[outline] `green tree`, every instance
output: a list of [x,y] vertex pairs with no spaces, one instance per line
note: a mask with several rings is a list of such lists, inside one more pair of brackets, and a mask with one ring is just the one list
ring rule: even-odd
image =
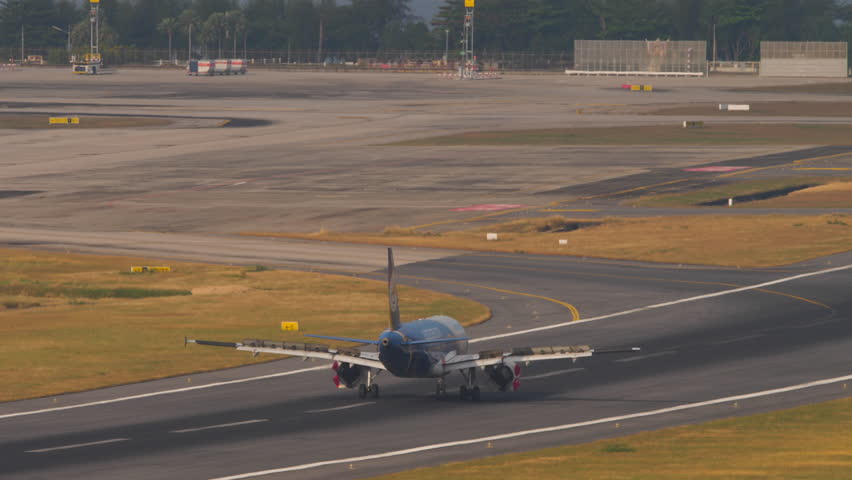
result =
[[192,51],[193,51],[192,41],[193,31],[197,32],[201,24],[200,20],[194,10],[190,9],[186,9],[177,17],[178,24],[180,28],[186,31],[188,41],[187,60],[192,59],[193,55]]
[[168,38],[168,57],[170,61],[173,60],[172,51],[172,40],[174,32],[178,29],[179,23],[177,19],[173,17],[167,17],[162,19],[156,28],[161,32],[167,34]]
[[219,59],[223,56],[222,49],[222,41],[224,33],[227,27],[225,16],[224,12],[216,12],[211,14],[204,23],[202,29],[205,38],[209,41],[215,38],[217,41],[217,50]]

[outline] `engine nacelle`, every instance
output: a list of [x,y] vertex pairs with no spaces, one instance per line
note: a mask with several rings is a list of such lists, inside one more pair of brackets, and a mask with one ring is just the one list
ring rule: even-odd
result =
[[335,370],[336,374],[334,378],[335,385],[339,387],[341,384],[347,388],[352,388],[356,386],[363,375],[363,367],[348,363],[339,363],[335,362],[332,368]]
[[520,384],[520,376],[521,370],[520,365],[509,363],[504,363],[504,364],[489,366],[485,367],[485,372],[491,382],[493,382],[500,391],[507,391],[511,385],[513,391],[518,391]]

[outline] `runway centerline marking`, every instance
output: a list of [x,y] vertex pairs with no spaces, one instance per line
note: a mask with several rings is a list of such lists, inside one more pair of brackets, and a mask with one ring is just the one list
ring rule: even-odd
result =
[[678,353],[672,349],[668,351],[658,352],[650,354],[630,357],[615,360],[615,362],[621,363],[625,363],[637,361],[652,358],[671,355]]
[[852,269],[852,264],[843,266],[786,277],[759,284],[690,297],[678,300],[666,302],[598,316],[573,322],[550,325],[473,339],[468,343],[475,343],[530,333],[543,331],[613,318],[670,306],[739,293],[752,290],[756,290],[773,285],[784,283],[815,276],[819,276]]
[[39,414],[107,404],[171,394],[217,387],[254,381],[293,375],[301,373],[314,371],[327,370],[329,366],[323,365],[324,366],[314,367],[278,373],[213,383],[208,384],[147,393],[79,404],[74,405],[13,413],[0,415],[0,419]]
[[745,394],[714,399],[706,401],[686,404],[654,410],[590,420],[586,421],[507,433],[489,436],[422,446],[356,457],[342,458],[253,472],[215,478],[210,480],[237,480],[280,473],[305,470],[326,466],[381,459],[412,454],[421,452],[509,439],[538,434],[562,431],[602,424],[659,415],[681,411],[779,394],[852,380],[852,374],[847,376],[825,379],[784,387]]
[[567,369],[554,371],[532,376],[522,376],[521,379],[522,381],[546,378],[554,376],[583,371],[586,369],[584,368],[573,368]]
[[113,439],[83,443],[66,445],[41,449],[27,450],[26,453],[44,453],[54,451],[72,449],[85,447],[99,445],[109,444],[127,441],[131,440],[128,438],[115,438]]
[[218,429],[227,428],[245,425],[266,422],[270,419],[255,419],[243,421],[221,424],[200,427],[174,430],[168,433],[178,433],[176,434],[203,431],[214,429]]
[[313,414],[314,413],[322,413],[349,409],[361,407],[375,404],[377,402],[365,402],[361,403],[355,404],[323,409],[308,410],[303,413]]

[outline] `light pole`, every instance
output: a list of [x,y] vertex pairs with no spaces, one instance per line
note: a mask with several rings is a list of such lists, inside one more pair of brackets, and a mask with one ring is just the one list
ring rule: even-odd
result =
[[445,29],[445,50],[444,54],[443,59],[445,66],[447,65],[448,57],[448,43],[449,29]]
[[71,27],[69,24],[67,30],[65,30],[56,26],[51,25],[51,28],[58,31],[66,34],[67,38],[66,48],[67,52],[71,52]]

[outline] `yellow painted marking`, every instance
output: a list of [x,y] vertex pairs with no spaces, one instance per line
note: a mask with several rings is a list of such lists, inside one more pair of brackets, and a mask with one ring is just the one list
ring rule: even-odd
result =
[[547,213],[556,212],[598,212],[601,210],[597,209],[541,209],[540,212],[549,212]]
[[130,269],[131,273],[140,273],[149,271],[154,272],[170,272],[171,270],[169,266],[131,266]]
[[[624,265],[624,262],[639,262],[631,265],[647,269],[668,269],[677,268],[683,270],[707,270],[709,266],[716,270],[739,271],[746,271],[766,273],[789,273],[791,269],[776,268],[772,269],[768,268],[742,268],[726,266],[712,266],[693,264],[681,264],[675,265],[663,263],[654,264],[650,262],[616,258],[610,259],[599,257],[581,257],[574,255],[548,255],[541,260],[550,264],[564,260],[570,262],[579,262],[591,264],[610,265]],[[508,258],[518,258],[512,255],[494,252],[478,251],[473,251],[469,256]],[[535,257],[526,257],[527,262],[537,260]]]
[[718,175],[717,178],[725,178],[771,169],[795,166],[810,162],[852,155],[852,152],[845,152],[841,153],[808,158],[797,160],[793,162],[785,164],[754,168],[735,172]]
[[222,128],[220,127],[224,127],[230,123],[232,121],[229,119],[221,121],[217,125],[217,127]]
[[58,124],[79,124],[80,122],[79,117],[49,117],[49,125]]
[[282,331],[299,331],[299,322],[287,321],[282,321],[280,325]]
[[684,179],[680,179],[661,183],[638,187],[621,191],[584,197],[581,197],[580,200],[585,200],[615,196],[656,187],[674,184],[684,182],[691,179],[685,178]]
[[845,171],[852,170],[852,168],[832,167],[825,167],[821,168],[817,167],[808,167],[806,168],[795,168],[792,170],[799,171]]
[[[722,286],[734,288],[740,288],[744,287],[743,285],[715,282],[696,281],[649,277],[645,277],[622,275],[568,272],[568,274],[576,276],[607,278],[648,281],[667,283],[693,284],[702,285]],[[560,273],[567,273],[563,270],[559,270],[544,268],[521,267],[498,265],[468,263],[443,260],[436,260],[434,261],[457,265],[477,267],[485,267],[512,270],[517,270],[537,272]],[[782,296],[805,302],[830,310],[833,308],[818,301],[794,295],[767,289],[754,289],[763,293]]]
[[572,305],[563,301],[539,295],[503,289],[476,284],[431,278],[406,275],[399,275],[403,278],[406,278],[418,280],[429,281],[477,288],[515,295],[536,298],[558,304],[568,309],[571,313],[572,317],[572,321],[576,321],[580,319],[579,311]]
[[411,227],[414,230],[433,226],[457,223],[472,222],[478,221],[484,219],[511,213],[536,209],[542,207],[519,207],[521,208],[510,209],[492,212],[474,217],[468,218],[449,220],[435,222]]

